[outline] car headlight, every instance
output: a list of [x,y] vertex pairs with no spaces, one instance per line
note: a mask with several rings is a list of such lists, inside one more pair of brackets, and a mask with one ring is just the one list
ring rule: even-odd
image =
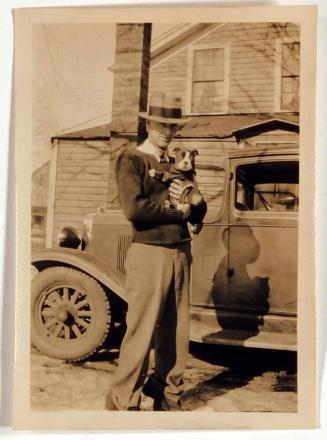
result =
[[61,228],[58,234],[57,238],[57,242],[60,247],[72,248],[77,249],[80,245],[82,240],[80,234],[76,228],[68,226],[64,226],[66,227]]

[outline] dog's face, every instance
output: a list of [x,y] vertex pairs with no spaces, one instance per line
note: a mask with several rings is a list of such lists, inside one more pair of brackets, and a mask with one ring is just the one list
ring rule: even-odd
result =
[[195,156],[199,154],[197,150],[192,150],[179,147],[176,147],[173,151],[175,155],[175,168],[183,172],[194,171],[195,169]]

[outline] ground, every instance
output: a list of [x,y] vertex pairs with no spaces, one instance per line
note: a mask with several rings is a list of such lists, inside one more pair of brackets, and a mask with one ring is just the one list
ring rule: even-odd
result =
[[[241,349],[230,347],[204,346],[200,344],[191,344],[185,375],[185,392],[183,396],[183,409],[190,411],[244,411],[295,412],[297,405],[296,380],[295,370],[296,360],[294,353],[275,352]],[[83,410],[103,410],[105,395],[110,386],[112,376],[117,364],[118,350],[103,350],[86,361],[72,364],[45,356],[32,348],[31,355],[31,401],[32,409],[45,411],[70,409]],[[144,410],[150,410],[152,401],[148,397],[143,403]]]

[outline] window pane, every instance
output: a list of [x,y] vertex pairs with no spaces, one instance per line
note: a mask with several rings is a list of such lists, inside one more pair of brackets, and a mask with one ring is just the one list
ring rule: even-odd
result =
[[281,109],[284,110],[295,110],[295,111],[299,109],[299,77],[286,77],[282,78],[281,87]]
[[193,97],[195,98],[201,96],[218,97],[222,97],[223,95],[223,82],[220,82],[217,81],[213,82],[202,82],[194,83],[193,86]]
[[193,81],[210,80],[222,80],[224,75],[224,49],[203,49],[194,51],[193,60]]
[[299,97],[300,96],[289,93],[288,94],[284,93],[282,97],[281,108],[283,110],[298,110],[299,108]]
[[254,210],[258,210],[265,211],[267,210],[280,212],[285,211],[289,212],[292,211],[298,211],[298,184],[259,184],[254,186]]
[[299,43],[283,43],[282,46],[282,76],[290,76],[292,75],[299,76],[300,72],[300,47]]
[[298,162],[290,161],[282,162],[265,162],[238,166],[236,171],[235,202],[236,209],[243,211],[249,210],[253,211],[276,212],[287,212],[298,211],[299,196],[298,195],[298,177],[299,171]]
[[217,49],[200,49],[194,51],[193,62],[193,73],[192,96],[191,112],[204,113],[221,112],[223,108],[224,80],[224,48],[219,48]]
[[200,82],[193,84],[192,112],[202,113],[219,112],[223,110],[223,82]]

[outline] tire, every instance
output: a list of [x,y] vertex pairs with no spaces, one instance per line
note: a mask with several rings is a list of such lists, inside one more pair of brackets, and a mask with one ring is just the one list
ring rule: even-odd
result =
[[78,361],[88,357],[101,347],[109,332],[111,317],[109,301],[101,285],[93,278],[77,270],[64,267],[53,267],[44,270],[35,276],[32,282],[31,327],[31,340],[38,350],[48,356],[69,361]]

